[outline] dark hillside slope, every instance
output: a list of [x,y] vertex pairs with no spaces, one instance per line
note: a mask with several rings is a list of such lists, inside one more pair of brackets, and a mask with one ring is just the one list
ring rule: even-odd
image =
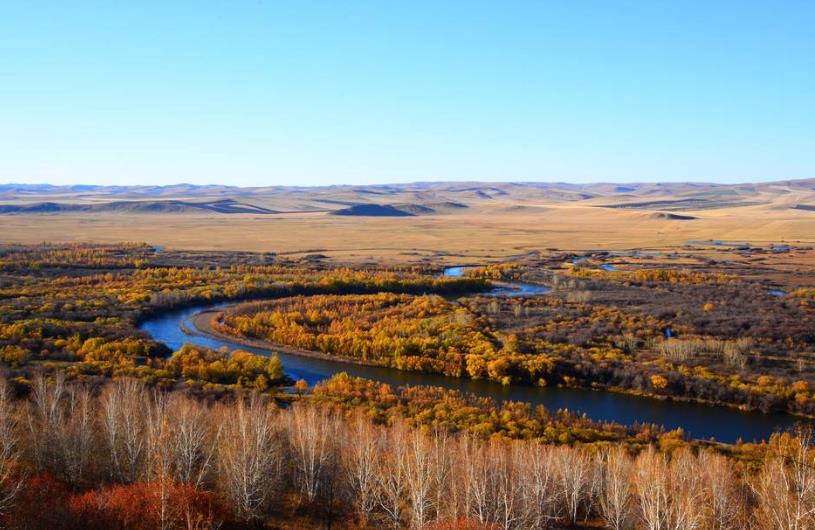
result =
[[273,214],[278,212],[269,209],[235,201],[231,199],[213,200],[215,201],[196,202],[175,200],[137,201],[117,201],[102,203],[93,203],[89,204],[45,202],[26,204],[0,204],[0,214],[29,213],[95,212],[138,213],[174,213],[211,212],[227,214],[249,213],[256,214]]

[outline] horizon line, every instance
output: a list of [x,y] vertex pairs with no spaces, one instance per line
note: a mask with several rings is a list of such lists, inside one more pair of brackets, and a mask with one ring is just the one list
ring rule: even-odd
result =
[[260,189],[274,188],[307,189],[351,187],[377,187],[448,184],[514,185],[529,185],[542,184],[580,186],[618,185],[681,185],[735,186],[801,182],[815,180],[815,176],[807,177],[750,181],[743,181],[728,183],[701,180],[673,181],[646,180],[638,181],[595,181],[582,183],[556,180],[528,180],[506,181],[464,180],[419,180],[415,181],[354,184],[343,183],[339,184],[291,185],[282,185],[276,184],[252,186],[245,186],[213,183],[199,184],[188,182],[178,182],[167,184],[87,184],[83,183],[61,184],[54,184],[46,182],[0,182],[0,187],[36,187],[69,188],[83,187],[94,188],[168,188],[185,186],[201,188]]

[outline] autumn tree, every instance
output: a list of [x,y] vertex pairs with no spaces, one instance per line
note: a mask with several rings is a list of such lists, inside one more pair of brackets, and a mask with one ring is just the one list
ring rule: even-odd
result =
[[291,460],[294,470],[294,481],[306,503],[312,503],[319,497],[331,497],[338,470],[338,441],[339,425],[337,419],[325,408],[295,404],[290,413],[286,415],[287,427],[291,449]]
[[17,431],[18,427],[16,412],[8,396],[8,390],[5,380],[0,379],[0,517],[7,515],[13,506],[16,497],[22,485],[19,475],[19,464],[18,437]]
[[238,516],[247,521],[252,520],[260,516],[272,498],[279,494],[283,481],[284,455],[280,434],[274,411],[257,397],[246,400],[239,399],[232,407],[221,407],[214,419],[223,426],[218,446],[218,476],[221,490],[233,505]]
[[763,530],[803,530],[811,528],[815,525],[815,454],[811,445],[812,433],[808,430],[801,430],[798,438],[785,434],[775,436],[770,444],[770,449],[757,476],[749,483],[759,500],[757,514],[757,518]]
[[377,471],[385,448],[382,443],[382,430],[374,426],[368,419],[358,413],[343,427],[343,463],[342,468],[346,474],[345,482],[348,486],[348,497],[358,516],[362,525],[367,524],[379,501],[379,495],[377,479],[378,475]]
[[631,482],[631,472],[634,462],[623,447],[614,447],[603,452],[601,456],[602,472],[602,491],[599,504],[600,512],[607,527],[611,530],[627,530],[633,527],[634,522],[633,511],[633,506],[634,499]]
[[110,472],[113,478],[125,483],[132,483],[144,477],[147,452],[147,415],[145,409],[151,406],[149,395],[141,382],[131,379],[120,379],[114,381],[106,387],[101,397],[101,412],[102,434],[106,442],[110,458]]

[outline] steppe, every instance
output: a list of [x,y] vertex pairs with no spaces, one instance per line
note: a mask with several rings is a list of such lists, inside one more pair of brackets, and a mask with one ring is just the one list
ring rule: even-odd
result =
[[174,249],[263,251],[294,255],[321,254],[348,262],[385,261],[398,262],[476,260],[500,258],[553,248],[566,250],[660,248],[721,241],[760,245],[777,244],[809,245],[815,242],[815,179],[728,185],[682,183],[644,184],[480,183],[428,183],[361,186],[247,188],[185,185],[154,187],[0,185],[0,243],[141,241]]

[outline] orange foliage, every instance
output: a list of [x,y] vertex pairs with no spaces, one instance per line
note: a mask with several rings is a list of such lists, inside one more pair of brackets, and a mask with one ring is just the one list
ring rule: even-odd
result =
[[[29,477],[25,482],[12,514],[5,523],[12,528],[24,528],[28,530],[48,530],[59,528],[70,530],[105,530],[113,528],[125,528],[129,530],[153,530],[157,528],[198,529],[213,528],[231,516],[228,507],[212,492],[198,490],[194,486],[179,484],[166,484],[163,494],[158,483],[116,484],[100,490],[72,493],[50,474],[41,473]],[[163,497],[165,505],[160,505]]]

